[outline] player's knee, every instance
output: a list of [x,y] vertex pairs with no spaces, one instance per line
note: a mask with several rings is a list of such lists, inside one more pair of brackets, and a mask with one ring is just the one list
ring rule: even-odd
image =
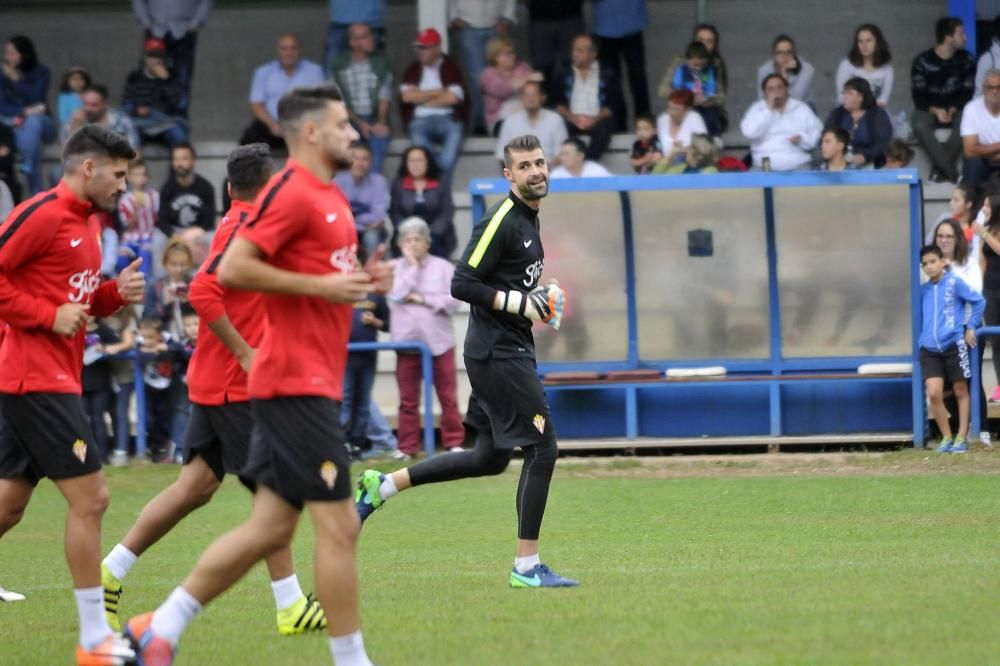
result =
[[504,472],[508,466],[511,458],[510,453],[497,453],[487,458],[481,462],[481,469],[484,475],[498,475]]
[[202,507],[210,501],[221,484],[218,480],[213,477],[209,480],[204,481],[193,487],[189,488],[186,497],[188,501],[187,506],[189,511]]
[[24,516],[25,510],[25,505],[19,505],[15,506],[4,506],[0,512],[0,534],[4,534],[18,524]]
[[79,502],[79,505],[74,509],[81,515],[101,517],[108,509],[110,502],[110,494],[106,485],[102,485],[96,492]]
[[558,446],[555,440],[550,440],[534,446],[535,462],[536,465],[547,465],[554,466],[558,456]]
[[928,385],[926,388],[927,395],[929,400],[936,402],[942,400],[943,396],[943,392],[942,387],[938,386],[934,386]]
[[957,398],[964,398],[968,393],[968,384],[964,381],[958,381],[953,383],[953,392]]

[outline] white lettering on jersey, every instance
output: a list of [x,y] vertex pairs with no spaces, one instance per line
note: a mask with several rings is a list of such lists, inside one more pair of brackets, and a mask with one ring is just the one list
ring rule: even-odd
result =
[[527,278],[523,280],[523,283],[526,287],[531,288],[537,284],[537,282],[541,275],[543,270],[543,260],[539,259],[526,267],[524,272],[527,274]]
[[72,303],[84,303],[89,301],[88,297],[95,292],[101,283],[101,277],[99,271],[95,271],[91,269],[74,274],[69,278],[68,283],[71,290],[68,294],[68,300]]
[[330,259],[330,264],[343,273],[350,273],[357,269],[357,244],[354,243],[349,246],[339,248],[332,253]]

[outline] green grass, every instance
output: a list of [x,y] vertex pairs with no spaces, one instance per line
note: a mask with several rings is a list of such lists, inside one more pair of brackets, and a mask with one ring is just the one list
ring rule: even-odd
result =
[[[812,476],[646,478],[644,463],[618,462],[605,478],[590,464],[577,471],[567,464],[556,473],[543,532],[543,558],[561,573],[582,579],[576,590],[510,590],[506,583],[513,552],[515,469],[499,477],[420,488],[393,500],[365,525],[359,554],[365,635],[371,656],[383,664],[994,664],[1000,652],[1000,566],[1000,496],[996,475],[953,470],[943,474]],[[28,595],[27,602],[0,605],[0,664],[69,664],[75,640],[76,615],[60,542],[64,504],[50,483],[38,489],[23,523],[0,541],[0,583]],[[208,607],[183,637],[178,664],[329,664],[327,641],[318,636],[280,638],[274,629],[273,605],[265,570],[258,565],[240,584]],[[248,494],[228,480],[213,503],[194,515],[139,561],[126,583],[123,608],[126,615],[154,608],[185,575],[207,543],[249,514]],[[105,547],[115,544],[147,500],[175,477],[177,467],[158,466],[108,471],[113,501],[105,520]],[[295,541],[297,568],[305,589],[311,589],[312,531],[305,519]],[[874,473],[900,460],[890,455],[883,463],[867,460]]]

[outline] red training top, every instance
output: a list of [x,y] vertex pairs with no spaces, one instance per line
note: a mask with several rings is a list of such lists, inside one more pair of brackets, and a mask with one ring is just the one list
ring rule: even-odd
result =
[[190,402],[203,405],[218,405],[249,400],[247,377],[236,358],[216,335],[209,329],[209,325],[224,315],[228,316],[234,327],[251,347],[258,348],[264,335],[267,322],[261,293],[225,288],[218,283],[217,270],[223,254],[237,233],[251,216],[253,205],[234,200],[231,208],[223,218],[213,238],[209,254],[203,265],[190,284],[188,301],[200,316],[198,342],[189,364],[187,377]]
[[[288,160],[285,169],[274,175],[258,198],[256,215],[238,234],[263,251],[267,261],[276,268],[297,273],[324,275],[334,272],[352,273],[357,267],[357,235],[350,205],[340,190],[331,183],[321,181],[294,160]],[[263,298],[269,324],[249,377],[249,392],[253,398],[311,395],[340,400],[353,310],[351,303],[332,303],[319,298],[264,293]]]
[[85,326],[72,338],[62,337],[51,330],[58,306],[67,303],[91,304],[90,314],[99,317],[108,316],[125,304],[114,281],[101,281],[101,227],[91,216],[91,203],[79,199],[62,180],[57,187],[32,197],[13,210],[0,227],[0,318],[9,325],[0,350],[0,392],[14,394],[41,392],[80,394]]

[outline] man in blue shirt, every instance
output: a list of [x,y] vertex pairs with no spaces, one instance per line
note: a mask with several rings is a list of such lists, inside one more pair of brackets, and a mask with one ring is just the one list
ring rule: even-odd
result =
[[272,148],[285,148],[283,134],[277,120],[277,107],[279,99],[288,91],[296,87],[317,85],[325,81],[323,70],[318,64],[303,58],[301,54],[301,44],[298,36],[292,33],[285,33],[280,36],[277,43],[277,58],[259,67],[255,71],[252,81],[249,101],[254,120],[244,132],[240,140],[241,145],[253,143],[266,143]]
[[334,60],[340,55],[349,50],[348,33],[351,24],[362,23],[369,25],[376,39],[376,49],[381,50],[384,45],[385,0],[329,0],[330,24],[325,43],[324,54],[324,71],[329,72],[333,66]]
[[633,99],[633,108],[635,116],[649,114],[650,108],[644,50],[643,31],[648,24],[646,0],[594,0],[593,9],[594,26],[593,30],[601,60],[614,74],[615,80],[621,80],[621,61],[622,57],[628,70],[628,81]]
[[350,171],[340,171],[333,179],[350,203],[360,244],[364,247],[366,256],[372,256],[379,244],[385,241],[388,236],[385,223],[390,203],[390,191],[386,180],[381,174],[372,171],[372,151],[368,145],[359,142],[353,147],[352,154],[353,162]]

